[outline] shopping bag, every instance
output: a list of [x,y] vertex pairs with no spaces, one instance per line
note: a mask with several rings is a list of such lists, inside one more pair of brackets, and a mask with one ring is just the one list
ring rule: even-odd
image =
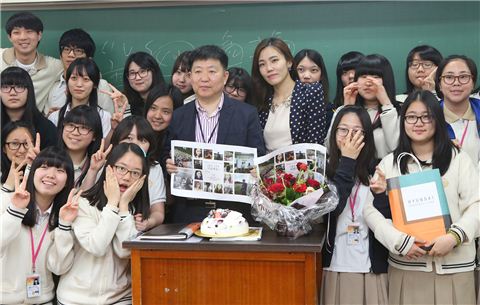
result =
[[398,169],[402,157],[408,155],[413,158],[421,170],[415,173],[409,174],[387,179],[387,189],[393,223],[394,227],[403,232],[422,240],[431,241],[437,237],[446,234],[452,223],[447,201],[443,186],[441,177],[438,169],[434,169],[422,171],[419,161],[412,154],[406,153],[401,153],[397,159],[397,163]]

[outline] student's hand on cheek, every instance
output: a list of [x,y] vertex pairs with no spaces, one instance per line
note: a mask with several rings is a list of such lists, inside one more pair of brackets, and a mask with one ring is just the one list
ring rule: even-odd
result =
[[20,184],[20,177],[18,172],[14,172],[15,180],[15,191],[12,196],[11,199],[12,204],[16,207],[20,209],[25,209],[28,205],[30,201],[30,194],[26,189],[26,185],[27,179],[23,179],[23,180]]
[[352,82],[344,88],[343,92],[344,96],[344,105],[355,105],[357,94],[358,96],[358,89],[359,87],[357,82]]
[[[365,144],[363,141],[364,137],[362,132],[361,131],[357,131],[349,130],[349,132],[345,137],[342,142],[342,144],[340,148],[342,156],[350,158],[356,160]],[[352,135],[353,132],[353,137]]]
[[146,178],[145,174],[142,177],[133,183],[121,195],[120,200],[120,210],[123,211],[128,211],[128,205],[135,197],[138,192],[142,187]]
[[107,198],[107,204],[109,204],[115,207],[118,207],[119,205],[121,195],[119,186],[118,181],[116,177],[113,172],[113,170],[111,166],[107,166],[104,184],[104,191],[105,195]]
[[368,76],[367,79],[369,81],[373,84],[373,87],[378,101],[382,106],[391,104],[391,102],[386,92],[386,91],[385,87],[384,87],[381,79]]
[[370,187],[371,191],[375,194],[385,193],[386,191],[387,186],[386,179],[385,175],[381,169],[377,165],[376,170],[374,175],[370,181]]
[[59,215],[60,219],[64,222],[68,223],[72,223],[76,218],[78,214],[78,201],[82,192],[82,190],[77,191],[77,189],[73,188],[70,192],[66,203],[60,208]]
[[430,74],[425,78],[423,79],[421,87],[422,87],[422,90],[433,91],[435,90],[435,81],[434,79],[437,68],[434,68]]

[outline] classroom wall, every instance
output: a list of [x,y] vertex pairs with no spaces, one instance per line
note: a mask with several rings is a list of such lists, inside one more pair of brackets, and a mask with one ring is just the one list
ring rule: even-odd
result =
[[[121,88],[124,62],[130,53],[141,50],[153,54],[157,59],[166,77],[170,77],[173,60],[182,51],[192,49],[203,44],[216,44],[222,46],[230,57],[230,66],[240,66],[250,71],[252,55],[256,45],[262,38],[277,36],[288,42],[294,54],[303,48],[317,49],[324,57],[330,80],[332,93],[335,88],[335,70],[337,61],[342,54],[351,50],[361,51],[366,54],[381,53],[392,62],[396,78],[397,92],[405,91],[405,58],[410,49],[419,44],[429,44],[435,46],[445,55],[454,54],[464,54],[471,57],[480,65],[480,2],[321,2],[302,3],[244,4],[225,4],[201,6],[59,10],[45,10],[33,11],[44,21],[45,31],[39,50],[49,55],[58,57],[58,39],[65,30],[80,27],[91,33],[98,47],[95,58],[101,69],[104,78]],[[10,47],[4,29],[5,20],[15,12],[1,12],[2,32],[1,47]]]

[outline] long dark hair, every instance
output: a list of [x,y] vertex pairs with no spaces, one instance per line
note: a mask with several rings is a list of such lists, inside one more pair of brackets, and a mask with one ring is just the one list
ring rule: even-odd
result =
[[336,109],[344,104],[344,99],[343,92],[344,86],[341,78],[344,72],[350,70],[355,69],[360,61],[365,55],[361,53],[356,51],[352,51],[342,55],[339,60],[337,64],[336,71],[337,86],[336,87],[336,94],[333,102]]
[[145,52],[137,52],[130,55],[127,59],[124,67],[123,78],[124,92],[127,97],[131,107],[131,113],[137,115],[142,115],[144,111],[144,101],[139,93],[132,88],[129,82],[128,76],[129,72],[129,67],[132,62],[136,64],[141,68],[152,72],[152,82],[151,86],[149,90],[155,86],[161,84],[165,84],[165,81],[162,72],[158,63],[154,57],[149,54]]
[[[172,73],[171,71],[172,78],[175,73],[179,70],[182,72],[187,73],[190,71],[190,56],[192,52],[193,51],[185,51],[181,53],[177,56],[177,57],[172,68]],[[182,95],[182,105],[183,103],[183,99],[184,99],[194,94],[193,88],[188,92]]]
[[324,94],[324,100],[326,104],[330,101],[329,96],[329,83],[327,70],[325,66],[323,58],[321,54],[315,50],[309,49],[303,49],[297,53],[294,58],[294,62],[297,67],[301,61],[305,58],[307,58],[314,62],[320,69],[321,72],[320,81],[319,81],[322,85],[323,90]]
[[326,170],[326,174],[329,179],[333,179],[337,170],[341,154],[340,148],[338,147],[336,139],[336,130],[343,116],[349,113],[353,113],[357,115],[362,125],[364,132],[364,141],[365,145],[362,149],[356,161],[355,171],[354,175],[359,179],[362,184],[369,185],[369,166],[375,155],[375,147],[373,134],[373,130],[370,118],[367,112],[364,108],[359,106],[347,105],[340,110],[336,116],[331,129],[332,133],[329,140],[329,157]]
[[257,107],[259,111],[267,110],[269,106],[267,101],[268,97],[272,96],[274,92],[273,86],[270,85],[263,77],[260,72],[259,63],[258,63],[260,54],[264,49],[270,46],[274,48],[284,56],[287,62],[291,62],[292,66],[290,70],[290,77],[294,80],[298,78],[295,63],[291,52],[287,44],[282,40],[276,37],[272,37],[263,40],[258,44],[254,52],[251,74],[253,83],[253,94],[254,103]]
[[61,168],[65,170],[67,177],[65,185],[63,188],[55,197],[52,204],[52,209],[49,218],[49,230],[51,231],[58,226],[59,214],[60,209],[67,201],[69,193],[73,187],[74,181],[73,163],[66,151],[53,147],[47,147],[39,153],[33,161],[26,185],[26,189],[30,194],[30,201],[27,207],[28,210],[22,222],[25,226],[31,227],[35,226],[37,213],[36,206],[34,179],[35,173],[40,166],[44,165],[51,167]]
[[[1,86],[10,86],[15,85],[24,87],[27,91],[27,97],[25,105],[23,114],[21,120],[26,122],[31,125],[36,126],[36,122],[43,116],[36,106],[35,92],[34,88],[33,83],[29,74],[24,70],[18,67],[9,67],[2,71],[0,78]],[[11,120],[7,113],[3,100],[1,106],[1,112],[2,126],[11,121]]]
[[[399,103],[396,100],[395,93],[396,95],[394,77],[393,70],[390,63],[387,58],[381,55],[377,54],[372,54],[364,57],[359,63],[356,69],[355,76],[354,78],[356,82],[360,76],[367,75],[375,75],[382,78],[383,84],[384,87],[392,105],[398,110],[400,109]],[[364,107],[365,105],[365,101],[363,97],[358,93],[356,101],[356,105]],[[377,120],[377,121],[373,123],[373,129],[381,127],[381,120]],[[381,107],[379,107],[378,111],[379,115],[382,112]]]
[[63,149],[68,150],[63,139],[64,124],[71,123],[83,125],[92,129],[93,137],[92,142],[88,145],[86,153],[86,161],[82,169],[82,172],[75,182],[75,187],[80,186],[86,174],[87,174],[90,163],[91,156],[99,150],[103,136],[102,123],[97,109],[87,105],[81,105],[68,112],[64,119],[63,124],[58,126],[59,134],[59,146]]
[[431,46],[427,45],[421,45],[412,49],[407,56],[406,61],[405,75],[407,88],[406,89],[406,94],[410,93],[415,89],[409,78],[408,71],[409,73],[409,67],[413,60],[413,58],[417,53],[421,60],[427,60],[433,62],[437,68],[443,58],[440,52],[435,48]]
[[65,106],[64,104],[59,111],[58,123],[57,126],[62,126],[64,118],[68,105],[72,106],[71,105],[72,101],[72,95],[69,88],[68,82],[74,72],[81,77],[86,76],[90,78],[94,85],[91,92],[89,96],[88,105],[95,109],[100,108],[98,105],[98,98],[97,89],[99,84],[100,78],[100,72],[98,67],[92,59],[88,58],[77,58],[71,63],[66,72],[67,94]]
[[149,166],[154,164],[156,159],[153,155],[156,150],[157,142],[156,135],[154,131],[148,121],[142,116],[133,115],[125,118],[121,121],[113,133],[111,139],[110,143],[114,146],[119,145],[121,141],[127,139],[134,126],[137,130],[137,135],[138,139],[144,139],[148,141],[150,145],[148,151],[143,153],[143,157],[146,157],[149,162]]
[[107,203],[107,198],[104,192],[103,186],[105,181],[106,169],[109,164],[113,168],[116,162],[128,152],[131,152],[138,156],[142,161],[142,175],[147,175],[145,181],[141,189],[137,193],[134,199],[129,204],[130,212],[141,213],[144,219],[148,219],[150,213],[150,209],[148,187],[148,183],[149,167],[146,158],[144,157],[142,149],[137,145],[132,143],[121,143],[114,147],[108,157],[104,168],[98,180],[94,185],[94,186],[84,193],[83,197],[87,199],[92,206],[96,206],[101,212]]
[[9,134],[15,130],[19,128],[23,128],[27,130],[32,139],[32,144],[35,140],[35,132],[29,124],[23,121],[10,121],[3,126],[1,133],[1,167],[2,171],[1,178],[1,183],[5,183],[6,179],[8,178],[9,172],[11,165],[12,160],[9,160],[5,152],[6,141]]
[[[432,159],[432,168],[438,168],[442,176],[445,174],[449,167],[452,158],[453,150],[457,150],[450,139],[447,130],[447,124],[445,120],[443,110],[435,96],[431,92],[424,90],[414,90],[407,98],[404,103],[400,112],[400,134],[398,147],[394,151],[394,164],[396,164],[397,157],[403,152],[413,153],[410,139],[405,131],[405,114],[412,103],[418,101],[423,103],[426,107],[433,120],[431,124],[435,124],[434,145],[434,149]],[[409,157],[407,155],[401,159],[400,166],[400,170],[402,174],[408,173],[408,169],[407,165]]]

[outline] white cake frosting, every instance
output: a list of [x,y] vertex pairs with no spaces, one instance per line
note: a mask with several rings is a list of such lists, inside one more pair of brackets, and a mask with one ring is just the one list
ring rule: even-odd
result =
[[211,210],[206,218],[202,221],[201,226],[201,233],[205,235],[228,236],[235,236],[247,234],[249,231],[249,225],[241,213],[232,210],[226,209],[217,209],[215,210]]

